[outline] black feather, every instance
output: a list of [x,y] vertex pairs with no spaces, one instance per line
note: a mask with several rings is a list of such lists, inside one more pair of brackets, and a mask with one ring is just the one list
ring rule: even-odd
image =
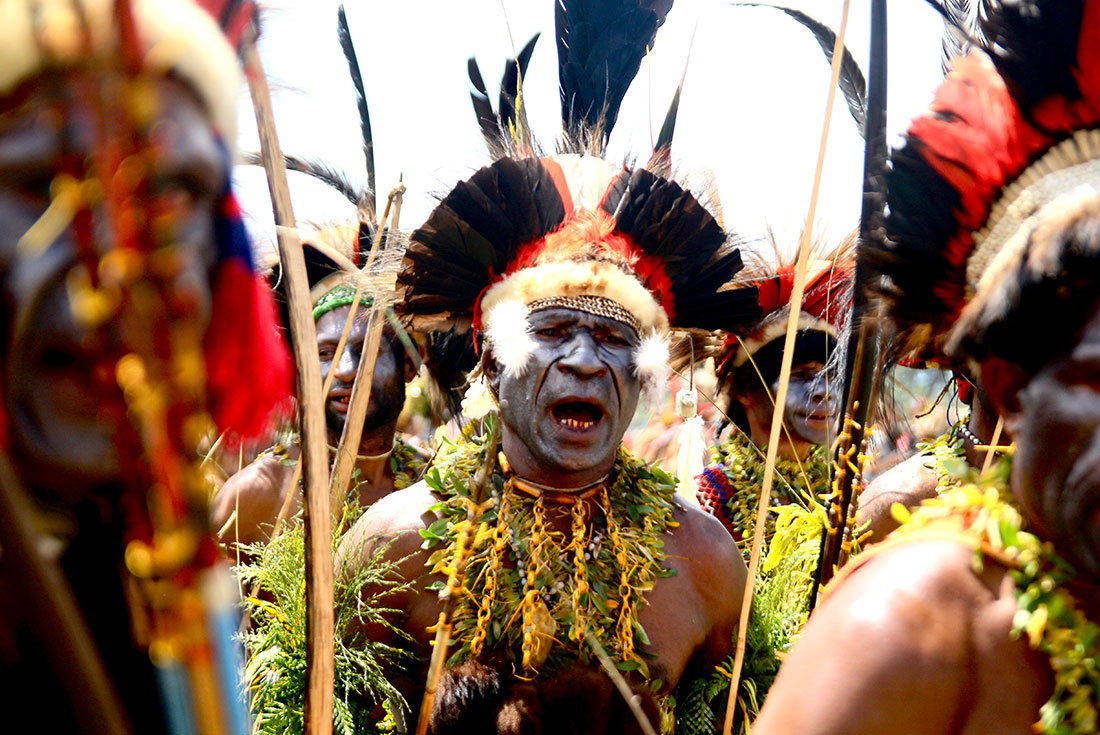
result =
[[944,29],[942,38],[941,65],[945,76],[951,69],[951,60],[956,57],[965,55],[974,47],[982,47],[983,43],[978,25],[980,0],[927,0],[927,2],[938,10],[943,18]]
[[[307,175],[329,186],[343,196],[354,205],[361,206],[370,195],[368,191],[352,183],[346,173],[323,162],[289,155],[284,155],[284,164],[288,170]],[[242,162],[248,165],[262,166],[263,162],[260,156],[252,151],[242,155]]]
[[[864,131],[867,103],[867,93],[865,77],[859,65],[844,45],[838,85],[845,98],[849,110],[862,136]],[[831,65],[836,36],[830,28],[806,14],[796,9],[764,3],[745,3],[739,2],[732,5],[747,7],[766,7],[782,11],[805,27],[811,32],[821,48],[827,60]]]
[[1078,44],[1081,32],[1085,0],[1020,0],[1010,3],[983,1],[980,26],[990,54],[1001,75],[1006,78],[1014,97],[1027,109],[1049,96],[1058,95],[1072,101],[1081,99],[1081,91],[1074,76],[1078,63]]
[[526,77],[526,72],[536,43],[541,34],[536,33],[524,46],[516,57],[506,61],[500,88],[498,111],[501,129],[506,132],[517,127],[517,112],[516,103],[521,93],[522,80]]
[[373,151],[373,140],[364,83],[347,22],[343,4],[338,7],[338,35],[341,47],[348,64],[351,77],[356,93],[356,99],[360,122],[363,150],[366,165],[369,199],[362,204],[369,207],[368,217],[373,220],[377,212],[375,166]]
[[468,60],[468,73],[472,87],[470,94],[471,100],[478,123],[484,137],[491,150],[499,141],[501,135],[496,114],[492,106],[485,83],[475,58],[471,56]]
[[432,381],[431,386],[434,394],[431,398],[433,409],[442,423],[461,414],[461,401],[468,383],[467,376],[476,366],[479,358],[475,350],[473,338],[469,332],[460,333],[452,329],[444,332],[434,332],[429,335],[427,354],[425,363]]
[[[660,177],[645,169],[638,169],[619,177],[612,185],[602,205],[604,210],[616,216],[616,231],[627,235],[638,248],[662,261],[664,271],[670,280],[676,325],[696,328],[733,330],[760,316],[755,289],[746,289],[744,294],[731,297],[717,291],[742,268],[740,253],[728,246],[726,234],[714,218],[692,194],[673,181]],[[658,301],[666,295],[657,293]]]
[[505,158],[476,172],[469,180],[459,183],[442,201],[422,227],[413,233],[398,280],[405,293],[404,303],[397,305],[404,315],[438,317],[460,328],[468,326],[473,316],[472,311],[482,291],[503,272],[521,246],[542,238],[562,222],[566,215],[561,197],[549,173],[537,158],[520,160]]
[[674,133],[683,86],[686,78],[687,68],[687,62],[685,68],[667,111],[658,135],[650,161],[647,165],[647,169],[665,177],[671,173],[671,146]]
[[653,47],[656,33],[672,6],[672,0],[638,0],[628,3],[612,0],[559,0],[554,4],[562,119],[568,143],[579,153],[587,148],[591,152],[602,152],[617,118],[621,103],[640,66],[647,49]]
[[950,302],[959,303],[965,283],[965,261],[952,265],[945,253],[945,246],[957,228],[956,215],[959,193],[930,166],[920,153],[919,141],[911,140],[894,151],[886,182],[888,213],[885,226],[890,237],[884,241],[874,238],[861,245],[861,255],[875,271],[888,277],[883,286],[893,317],[901,333],[919,324],[930,324],[942,327],[951,315]]

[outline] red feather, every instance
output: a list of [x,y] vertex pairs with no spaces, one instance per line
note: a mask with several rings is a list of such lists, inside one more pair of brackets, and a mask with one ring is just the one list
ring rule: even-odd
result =
[[[959,202],[955,214],[959,228],[944,246],[943,255],[953,269],[962,269],[973,248],[972,233],[982,227],[996,198],[1006,183],[1019,175],[1039,153],[1051,144],[1050,139],[1027,123],[1001,77],[987,56],[974,54],[954,60],[954,68],[939,88],[929,111],[914,121],[909,130],[909,140],[919,141],[921,157],[958,192]],[[965,305],[965,296],[962,283],[942,281],[932,285],[934,294],[955,314]]]
[[1074,78],[1081,92],[1081,99],[1070,101],[1062,97],[1051,97],[1037,104],[1033,111],[1033,118],[1046,129],[1068,132],[1083,128],[1093,127],[1100,119],[1100,0],[1086,0],[1082,13],[1081,30],[1077,47],[1077,63],[1073,71]]
[[[513,273],[544,263],[571,261],[581,262],[588,259],[607,260],[619,263],[634,273],[652,294],[672,321],[675,315],[674,299],[671,281],[660,258],[648,254],[636,246],[627,235],[614,230],[616,222],[603,210],[573,210],[557,229],[543,237],[520,247],[501,275],[492,279],[494,283]],[[476,315],[480,311],[479,306],[484,290],[477,299]],[[480,325],[480,315],[475,317],[475,326]]]
[[276,409],[287,407],[291,393],[292,363],[286,345],[281,336],[272,295],[261,278],[252,273],[240,259],[228,258],[218,264],[214,282],[212,321],[206,332],[204,345],[207,367],[207,386],[212,417],[220,429],[233,432],[244,438],[256,437],[270,429]]

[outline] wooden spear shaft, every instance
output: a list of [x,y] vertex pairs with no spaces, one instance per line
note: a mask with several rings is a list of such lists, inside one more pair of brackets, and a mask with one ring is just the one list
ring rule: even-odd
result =
[[266,173],[276,221],[278,244],[289,306],[291,339],[297,368],[297,388],[304,482],[305,534],[306,660],[307,689],[304,712],[304,734],[309,735],[330,735],[332,728],[334,681],[334,611],[331,512],[326,491],[328,476],[327,441],[315,331],[303,253],[291,204],[284,160],[278,141],[269,89],[253,34],[245,39],[244,54],[246,71],[260,138],[261,156]]
[[[340,440],[331,474],[330,489],[331,502],[337,507],[342,504],[352,473],[372,390],[373,374],[385,320],[376,302],[370,313],[367,338],[352,389],[347,416]],[[389,192],[384,212],[378,223],[368,260],[363,270],[368,276],[376,258],[391,209],[394,208],[394,218],[389,229],[396,237],[401,201],[405,188],[402,183]]]
[[723,735],[731,735],[737,694],[745,655],[748,625],[751,612],[755,581],[759,564],[780,436],[783,425],[783,416],[804,292],[806,271],[830,125],[844,47],[844,38],[850,0],[843,0],[842,19],[835,38],[832,61],[832,71],[814,179],[796,267],[778,385],[774,404],[764,472],[745,588],[740,614],[734,660],[723,728]]
[[811,596],[811,607],[815,605],[820,588],[830,581],[840,557],[849,512],[862,480],[863,458],[867,425],[872,416],[877,392],[883,327],[880,302],[871,299],[871,281],[874,276],[862,255],[866,242],[882,236],[884,201],[883,197],[886,154],[886,0],[871,0],[871,44],[867,111],[865,122],[864,192],[853,299],[853,321],[855,328],[849,344],[848,355],[850,370],[844,393],[845,414],[834,457],[834,485]]

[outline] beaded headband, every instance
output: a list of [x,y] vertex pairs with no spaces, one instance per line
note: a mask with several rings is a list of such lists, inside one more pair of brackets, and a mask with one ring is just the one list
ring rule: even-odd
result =
[[616,301],[606,297],[587,295],[578,296],[562,296],[546,298],[535,301],[528,305],[528,313],[554,308],[567,308],[597,316],[611,319],[627,325],[637,334],[641,334],[641,326],[639,322],[629,311]]
[[[315,321],[325,314],[338,308],[352,304],[355,299],[356,289],[348,284],[342,283],[329,291],[318,300],[313,309],[313,317]],[[363,293],[360,297],[360,306],[368,308],[373,304],[372,298]]]

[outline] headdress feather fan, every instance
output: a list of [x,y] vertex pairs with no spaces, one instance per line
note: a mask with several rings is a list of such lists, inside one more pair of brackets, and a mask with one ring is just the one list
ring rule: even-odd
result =
[[1017,221],[1021,208],[1012,206],[1017,197],[1034,198],[1039,209],[1062,188],[1079,185],[1083,176],[1096,186],[1096,175],[1084,171],[1099,154],[1091,140],[1100,121],[1100,0],[1024,0],[1001,3],[984,1],[980,27],[987,49],[956,59],[928,111],[912,122],[903,145],[893,153],[889,182],[888,242],[869,253],[878,270],[887,277],[885,290],[904,338],[904,352],[925,357],[941,356],[950,341],[958,345],[962,332],[976,327],[982,311],[1007,308],[1005,294],[1016,279],[1004,277],[1023,265],[1028,237],[1039,214]]
[[562,119],[564,124],[565,152],[601,155],[617,119],[622,101],[648,49],[652,49],[658,28],[662,25],[673,4],[673,0],[638,0],[627,4],[605,0],[558,0],[555,4],[555,21]]

